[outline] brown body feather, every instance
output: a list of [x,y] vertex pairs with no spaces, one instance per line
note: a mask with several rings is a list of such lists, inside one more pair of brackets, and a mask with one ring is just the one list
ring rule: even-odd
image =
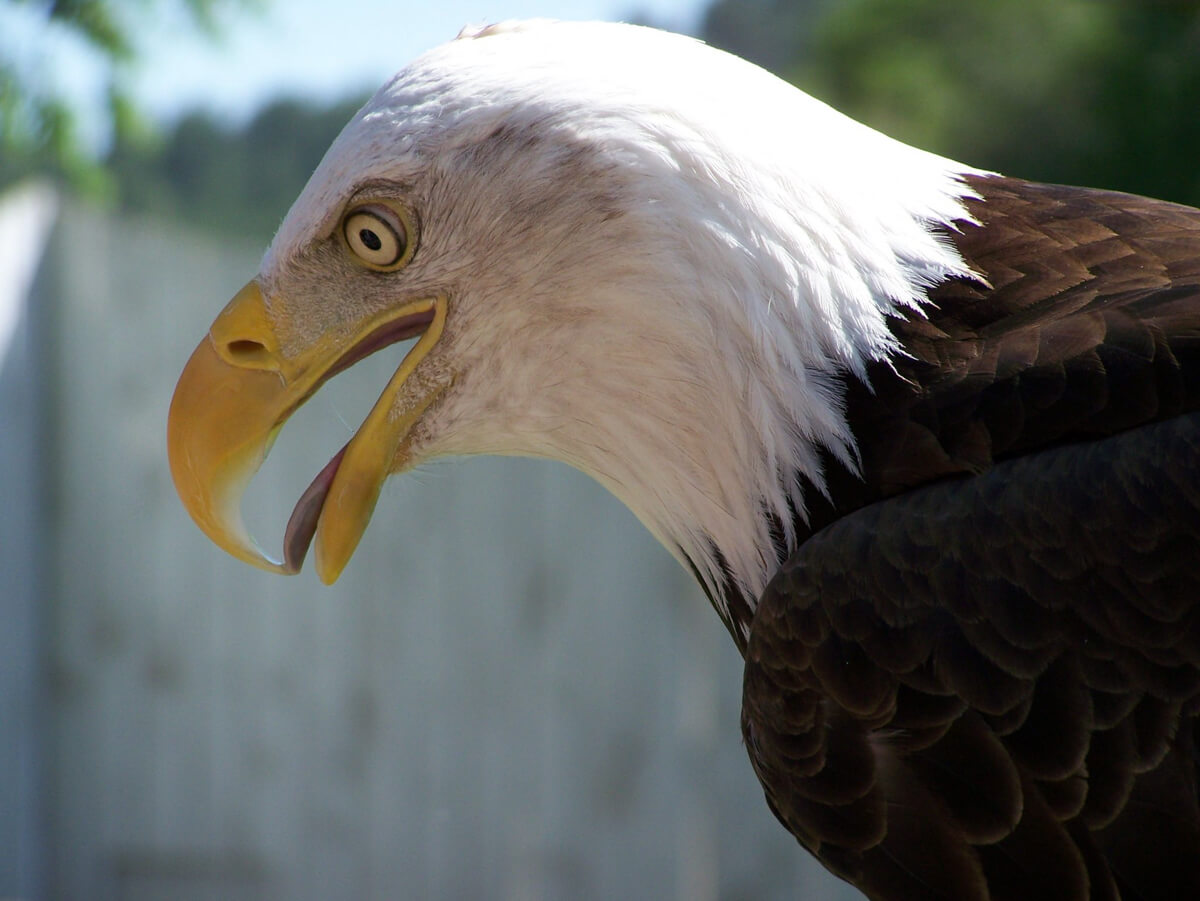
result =
[[1127,899],[1200,898],[1200,809],[1197,802],[1195,716],[1200,704],[1200,411],[1200,211],[1138,196],[978,177],[969,210],[978,221],[948,235],[981,279],[950,281],[932,290],[928,317],[897,320],[893,329],[909,355],[872,369],[870,386],[849,382],[846,396],[862,459],[861,475],[830,469],[830,499],[815,499],[801,545],[763,594],[747,642],[742,731],[752,760],[776,815],[826,866],[876,899]]

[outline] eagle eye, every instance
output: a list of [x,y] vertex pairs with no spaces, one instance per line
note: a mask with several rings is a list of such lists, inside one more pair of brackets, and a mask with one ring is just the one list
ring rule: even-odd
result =
[[402,216],[390,207],[375,203],[355,207],[345,214],[342,224],[342,235],[349,250],[360,262],[373,269],[392,270],[407,262],[410,246],[409,231]]

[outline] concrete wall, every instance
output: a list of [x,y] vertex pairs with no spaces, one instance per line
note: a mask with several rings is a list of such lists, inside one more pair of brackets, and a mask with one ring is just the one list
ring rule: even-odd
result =
[[43,444],[44,381],[41,376],[36,310],[29,304],[30,294],[59,201],[47,185],[29,184],[0,195],[0,896],[38,897],[44,892],[43,758],[45,751],[45,685],[41,678],[45,637],[41,579],[44,547],[43,470],[39,462]]
[[[69,207],[61,217],[41,286],[50,403],[43,467],[49,484],[42,604],[46,623],[45,887],[48,897],[77,899],[569,899],[610,898],[746,899],[855,897],[817,868],[770,816],[739,740],[740,661],[721,625],[689,578],[622,507],[589,480],[560,465],[519,460],[448,461],[391,482],[355,559],[337,586],[324,588],[310,571],[291,579],[261,573],[222,555],[192,524],[174,496],[165,462],[164,422],[175,377],[216,311],[257,268],[254,253]],[[369,360],[324,389],[284,432],[251,495],[251,524],[277,542],[293,500],[359,421],[396,361]]]

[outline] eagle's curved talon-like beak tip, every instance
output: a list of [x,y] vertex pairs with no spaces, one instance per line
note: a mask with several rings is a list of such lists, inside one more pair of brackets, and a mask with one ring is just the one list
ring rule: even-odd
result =
[[[186,509],[212,541],[238,559],[274,573],[298,573],[311,542],[314,546],[318,577],[330,585],[340,576],[364,533],[398,447],[418,416],[433,399],[431,395],[404,416],[393,416],[392,407],[406,380],[440,338],[446,311],[445,297],[418,300],[366,321],[349,340],[322,336],[293,361],[282,359],[259,284],[253,280],[234,297],[193,353],[178,381],[168,417],[168,454],[175,486]],[[372,351],[416,335],[420,335],[353,438],[325,467],[298,501],[285,533],[282,561],[267,556],[246,530],[239,505],[245,490],[266,457],[283,423],[325,380]]]

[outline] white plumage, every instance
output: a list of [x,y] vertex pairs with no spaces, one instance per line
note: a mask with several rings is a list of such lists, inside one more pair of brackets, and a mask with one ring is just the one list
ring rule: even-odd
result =
[[[410,459],[465,453],[513,454],[562,459],[593,476],[624,501],[673,553],[690,561],[720,607],[723,560],[746,598],[755,599],[779,564],[764,512],[776,514],[794,547],[789,503],[803,511],[796,473],[822,487],[819,448],[852,465],[856,451],[833,377],[896,351],[885,321],[897,310],[920,307],[930,284],[967,270],[957,253],[931,229],[966,218],[960,176],[974,170],[893,141],[843,116],[756,67],[686,37],[635,27],[594,23],[526,22],[475,29],[417,59],[377,93],[342,132],[294,205],[265,257],[260,278],[267,292],[308,278],[302,302],[338,306],[340,269],[306,261],[330,236],[350,198],[365,191],[400,191],[421,217],[420,250],[405,270],[375,280],[380,306],[394,295],[441,289],[452,298],[444,338],[404,394],[455,382],[413,432]],[[284,354],[313,337],[296,328],[325,321],[293,307],[277,325]],[[312,291],[311,281],[328,281],[329,292]],[[345,315],[361,316],[362,295]]]
[[[311,543],[322,580],[337,579],[366,527],[385,478],[436,455],[490,453],[557,457],[592,475],[622,499],[705,585],[745,659],[741,734],[773,813],[828,868],[878,901],[936,897],[980,901],[1200,898],[1200,805],[1195,794],[1200,700],[1200,572],[1200,210],[1145,198],[994,176],[912,149],[860,126],[755,67],[686,38],[628,26],[536,22],[476,29],[408,66],[347,125],[286,219],[258,274],[224,309],[183,369],[168,419],[168,448],[177,489],[196,521],[219,545],[252,564],[295,573]],[[298,500],[285,534],[283,563],[267,560],[241,524],[239,496],[285,419],[328,379],[377,349],[416,337],[363,423]]]

